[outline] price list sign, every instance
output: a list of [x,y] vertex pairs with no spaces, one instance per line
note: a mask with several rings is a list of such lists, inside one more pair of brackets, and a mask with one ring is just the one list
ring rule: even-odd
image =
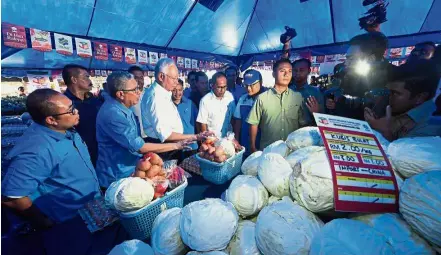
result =
[[378,140],[373,133],[367,122],[347,118],[317,113],[313,114],[326,148],[332,172],[333,179],[334,201],[336,211],[357,212],[373,213],[388,212],[398,212],[398,188],[393,170]]

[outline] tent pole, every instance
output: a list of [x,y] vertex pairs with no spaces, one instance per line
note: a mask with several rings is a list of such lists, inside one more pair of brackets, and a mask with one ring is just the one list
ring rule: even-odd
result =
[[430,9],[429,7],[429,11],[428,11],[423,23],[422,24],[419,31],[420,33],[423,28],[425,24],[432,9],[436,0],[433,0]]
[[176,35],[183,25],[194,8],[199,1],[200,0],[195,0],[190,8],[187,12],[183,19],[180,23],[176,30],[174,32],[171,37],[168,41],[165,46],[165,50],[167,50],[167,49],[175,37]]
[[332,32],[333,38],[333,42],[336,43],[335,29],[334,22],[333,9],[332,0],[329,0],[330,12],[331,18]]
[[242,50],[244,43],[245,40],[247,36],[250,26],[251,23],[255,12],[255,10],[257,6],[259,0],[256,0],[252,11],[250,19],[243,37],[241,45],[237,56],[239,56]]
[[88,28],[86,34],[86,36],[88,36],[92,21],[93,21],[94,14],[96,7],[97,0],[94,0],[94,4],[90,20]]

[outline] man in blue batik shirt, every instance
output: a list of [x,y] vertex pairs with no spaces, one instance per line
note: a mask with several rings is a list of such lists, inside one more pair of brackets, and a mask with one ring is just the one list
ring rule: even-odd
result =
[[[27,99],[26,106],[34,122],[27,130],[7,156],[10,162],[7,172],[2,182],[2,205],[23,217],[42,233],[43,239],[42,245],[47,254],[73,254],[77,255],[86,254],[92,250],[99,252],[106,255],[114,245],[121,230],[119,224],[112,226],[94,234],[90,233],[85,223],[78,214],[78,209],[82,208],[84,204],[100,195],[98,179],[91,161],[87,147],[77,132],[71,128],[79,123],[79,115],[74,103],[64,95],[51,89],[39,89],[31,93]],[[36,246],[33,254],[38,252]]]
[[158,153],[182,149],[187,144],[186,140],[176,143],[166,143],[162,144],[146,143],[141,136],[140,129],[133,111],[129,109],[139,102],[140,92],[137,82],[131,74],[124,72],[113,72],[107,79],[107,91],[110,96],[105,102],[98,113],[97,120],[98,162],[96,170],[101,188],[106,188],[113,182],[122,178],[128,177],[134,172],[137,162],[144,153],[151,152]]
[[[267,90],[262,86],[262,77],[259,71],[251,69],[244,72],[244,79],[243,83],[246,88],[248,93],[241,96],[237,105],[235,109],[234,116],[235,121],[234,124],[234,129],[235,137],[240,141],[238,142],[246,148],[245,156],[250,155],[251,148],[250,143],[250,125],[246,121],[256,99],[258,95]],[[259,147],[260,136],[260,132],[259,132],[256,139],[257,145],[255,146]]]
[[[178,110],[181,120],[183,126],[184,134],[196,134],[196,120],[198,112],[198,109],[194,103],[189,99],[183,96],[183,81],[179,79],[178,85],[176,87],[172,92],[172,99]],[[183,155],[180,159],[182,160],[189,156],[195,154],[198,147],[197,143],[190,144],[191,151],[183,151]]]

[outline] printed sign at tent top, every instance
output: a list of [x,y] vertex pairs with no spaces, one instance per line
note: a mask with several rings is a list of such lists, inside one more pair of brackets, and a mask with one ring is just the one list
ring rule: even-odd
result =
[[191,59],[187,58],[185,58],[185,68],[190,69],[191,67]]
[[165,58],[167,58],[167,54],[165,53],[160,53],[160,59]]
[[148,62],[148,55],[147,51],[143,50],[137,50],[138,52],[138,60],[139,64],[147,64]]
[[90,40],[78,38],[75,38],[76,45],[77,55],[84,58],[88,58],[92,57],[92,53],[91,44]]
[[360,212],[367,213],[398,212],[398,188],[394,173],[386,155],[377,139],[373,133],[367,122],[346,118],[318,113],[314,113],[314,117],[318,126],[326,148],[330,165],[332,170],[334,194],[335,211]]
[[182,57],[177,57],[177,67],[179,68],[183,68],[184,66],[184,58]]
[[158,63],[158,53],[156,52],[149,52],[150,62],[150,64],[155,65]]
[[116,62],[122,62],[122,47],[117,45],[112,45],[114,44],[110,45],[111,59]]
[[401,58],[403,54],[403,49],[405,48],[392,48],[390,49],[390,53],[389,57],[392,58]]
[[131,64],[136,64],[136,53],[134,48],[125,48],[125,59],[126,63]]
[[198,61],[194,59],[191,60],[192,65],[192,69],[197,69],[198,67]]
[[37,29],[31,28],[30,31],[32,48],[36,50],[41,51],[47,52],[52,51],[52,45],[50,36],[50,32],[45,31]]
[[200,60],[199,63],[199,67],[200,69],[204,68],[204,61]]
[[94,46],[95,58],[99,60],[108,60],[108,47],[106,43],[96,42],[94,42]]
[[2,22],[2,24],[3,44],[10,47],[19,48],[27,48],[27,44],[26,33],[25,27]]
[[410,47],[406,47],[405,52],[405,56],[407,57],[411,54],[412,50],[416,47],[414,46],[408,46]]
[[73,50],[72,37],[65,35],[54,33],[54,37],[56,52],[65,55],[71,55],[73,54]]

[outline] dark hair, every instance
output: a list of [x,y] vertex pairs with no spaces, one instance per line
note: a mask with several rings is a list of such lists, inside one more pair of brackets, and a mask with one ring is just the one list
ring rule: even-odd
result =
[[288,60],[290,59],[280,59],[276,61],[273,65],[273,72],[275,72],[279,66],[283,63],[287,63],[291,65],[293,64]]
[[305,58],[300,58],[302,59],[295,60],[292,64],[293,67],[298,63],[304,62],[305,63],[308,65],[308,68],[311,68],[312,64],[310,60]]
[[196,82],[198,82],[200,77],[207,77],[208,80],[208,77],[204,72],[200,71],[196,73],[196,78],[195,76]]
[[195,71],[190,71],[187,76],[188,80],[190,76],[193,75],[196,77],[197,76],[197,72]]
[[430,60],[421,59],[414,62],[397,67],[390,70],[389,78],[389,82],[404,82],[406,90],[410,91],[412,98],[419,94],[424,92],[428,94],[427,100],[431,99],[435,96],[440,76],[435,67]]
[[238,74],[238,69],[237,68],[233,66],[230,66],[226,68],[224,73],[226,74],[228,70],[234,70],[237,76]]
[[436,46],[434,42],[430,41],[426,41],[424,42],[418,43],[414,46],[419,46],[428,45],[434,47],[432,48],[436,48]]
[[214,84],[216,84],[217,79],[223,77],[226,79],[227,78],[224,72],[217,72],[212,76],[211,80],[214,86]]
[[184,83],[182,79],[178,79],[178,83],[182,86],[184,86]]
[[143,69],[141,67],[137,66],[131,66],[128,70],[129,73],[131,73],[135,71],[139,71],[143,72]]
[[52,98],[62,94],[54,90],[50,89],[37,89],[28,95],[26,101],[26,107],[33,120],[38,124],[45,125],[45,118],[54,114],[56,115],[57,105],[51,101]]
[[386,50],[388,46],[388,40],[386,36],[380,32],[371,32],[359,35],[358,35],[354,37],[349,41],[349,45],[353,46],[358,45],[363,53],[367,55],[374,54],[377,60],[378,60],[382,59]]
[[70,85],[72,82],[72,76],[75,76],[79,74],[78,69],[84,70],[86,71],[88,70],[84,67],[80,65],[73,64],[69,64],[65,66],[64,67],[62,71],[62,77],[66,85]]

